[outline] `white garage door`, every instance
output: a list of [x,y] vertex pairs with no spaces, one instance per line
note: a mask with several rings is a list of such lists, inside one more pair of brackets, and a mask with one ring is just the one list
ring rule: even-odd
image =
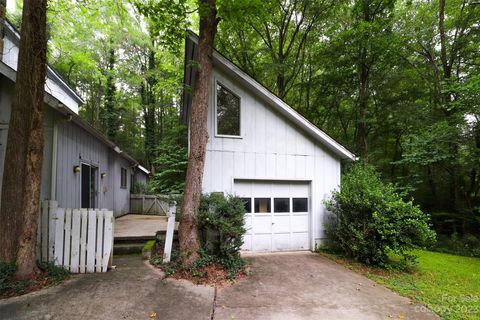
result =
[[311,205],[310,202],[310,183],[281,182],[235,181],[235,193],[244,200],[246,209],[245,220],[245,225],[247,230],[244,240],[243,250],[257,252],[289,251],[294,250],[309,250],[309,214]]

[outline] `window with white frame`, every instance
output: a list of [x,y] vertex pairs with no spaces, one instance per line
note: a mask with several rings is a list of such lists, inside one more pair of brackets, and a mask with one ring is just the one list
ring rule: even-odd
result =
[[126,169],[122,167],[121,168],[121,183],[120,187],[123,189],[126,189],[127,187],[127,169]]
[[239,137],[241,135],[240,124],[240,98],[231,91],[217,81],[216,86],[216,134],[222,136],[235,136]]

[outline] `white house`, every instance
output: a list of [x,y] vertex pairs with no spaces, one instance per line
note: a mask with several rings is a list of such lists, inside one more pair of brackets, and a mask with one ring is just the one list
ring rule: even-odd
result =
[[[245,224],[247,229],[243,249],[247,251],[262,252],[300,250],[314,250],[316,245],[325,237],[324,224],[326,220],[326,211],[323,201],[330,196],[332,190],[339,187],[342,160],[354,161],[356,156],[308,121],[279,98],[215,50],[213,57],[214,68],[212,74],[208,121],[209,140],[207,146],[206,160],[203,183],[203,193],[222,192],[226,194],[236,194],[244,199],[246,206]],[[195,58],[198,37],[191,33],[186,40],[184,80],[186,86],[195,86],[195,73],[190,62]],[[184,122],[188,123],[192,98],[189,90],[184,91],[182,115]]]

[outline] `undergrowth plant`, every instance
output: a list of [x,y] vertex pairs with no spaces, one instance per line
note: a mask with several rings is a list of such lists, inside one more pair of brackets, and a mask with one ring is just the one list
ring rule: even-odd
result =
[[389,265],[389,255],[396,255],[402,257],[405,263],[412,264],[416,258],[409,253],[415,248],[423,247],[434,242],[436,234],[430,227],[428,215],[410,201],[405,201],[395,192],[394,187],[390,184],[383,183],[379,175],[373,167],[357,164],[350,167],[343,176],[341,190],[333,192],[332,197],[326,201],[327,208],[331,213],[327,229],[327,235],[332,243],[336,246],[347,256],[369,265],[376,265],[385,267]]
[[202,278],[206,276],[208,267],[213,264],[219,266],[228,272],[228,279],[234,279],[238,273],[244,270],[245,264],[244,260],[240,257],[240,250],[243,243],[242,237],[246,231],[244,227],[244,219],[245,209],[244,204],[240,198],[233,196],[227,196],[211,193],[213,194],[202,195],[200,208],[198,214],[198,223],[201,245],[200,257],[192,266],[185,266],[181,264],[180,254],[176,248],[172,251],[171,262],[164,264],[161,256],[155,256],[151,259],[151,263],[155,265],[161,265],[164,271],[166,276],[170,276],[176,272],[187,272],[192,276],[198,278]]

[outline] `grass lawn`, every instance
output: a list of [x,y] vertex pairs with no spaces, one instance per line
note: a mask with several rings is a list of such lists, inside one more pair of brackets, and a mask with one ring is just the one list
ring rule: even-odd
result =
[[417,257],[418,264],[413,272],[388,271],[367,267],[363,265],[334,255],[323,253],[322,254],[347,267],[362,274],[402,295],[410,298],[424,305],[445,319],[480,319],[480,259],[427,251],[418,250],[413,252]]

